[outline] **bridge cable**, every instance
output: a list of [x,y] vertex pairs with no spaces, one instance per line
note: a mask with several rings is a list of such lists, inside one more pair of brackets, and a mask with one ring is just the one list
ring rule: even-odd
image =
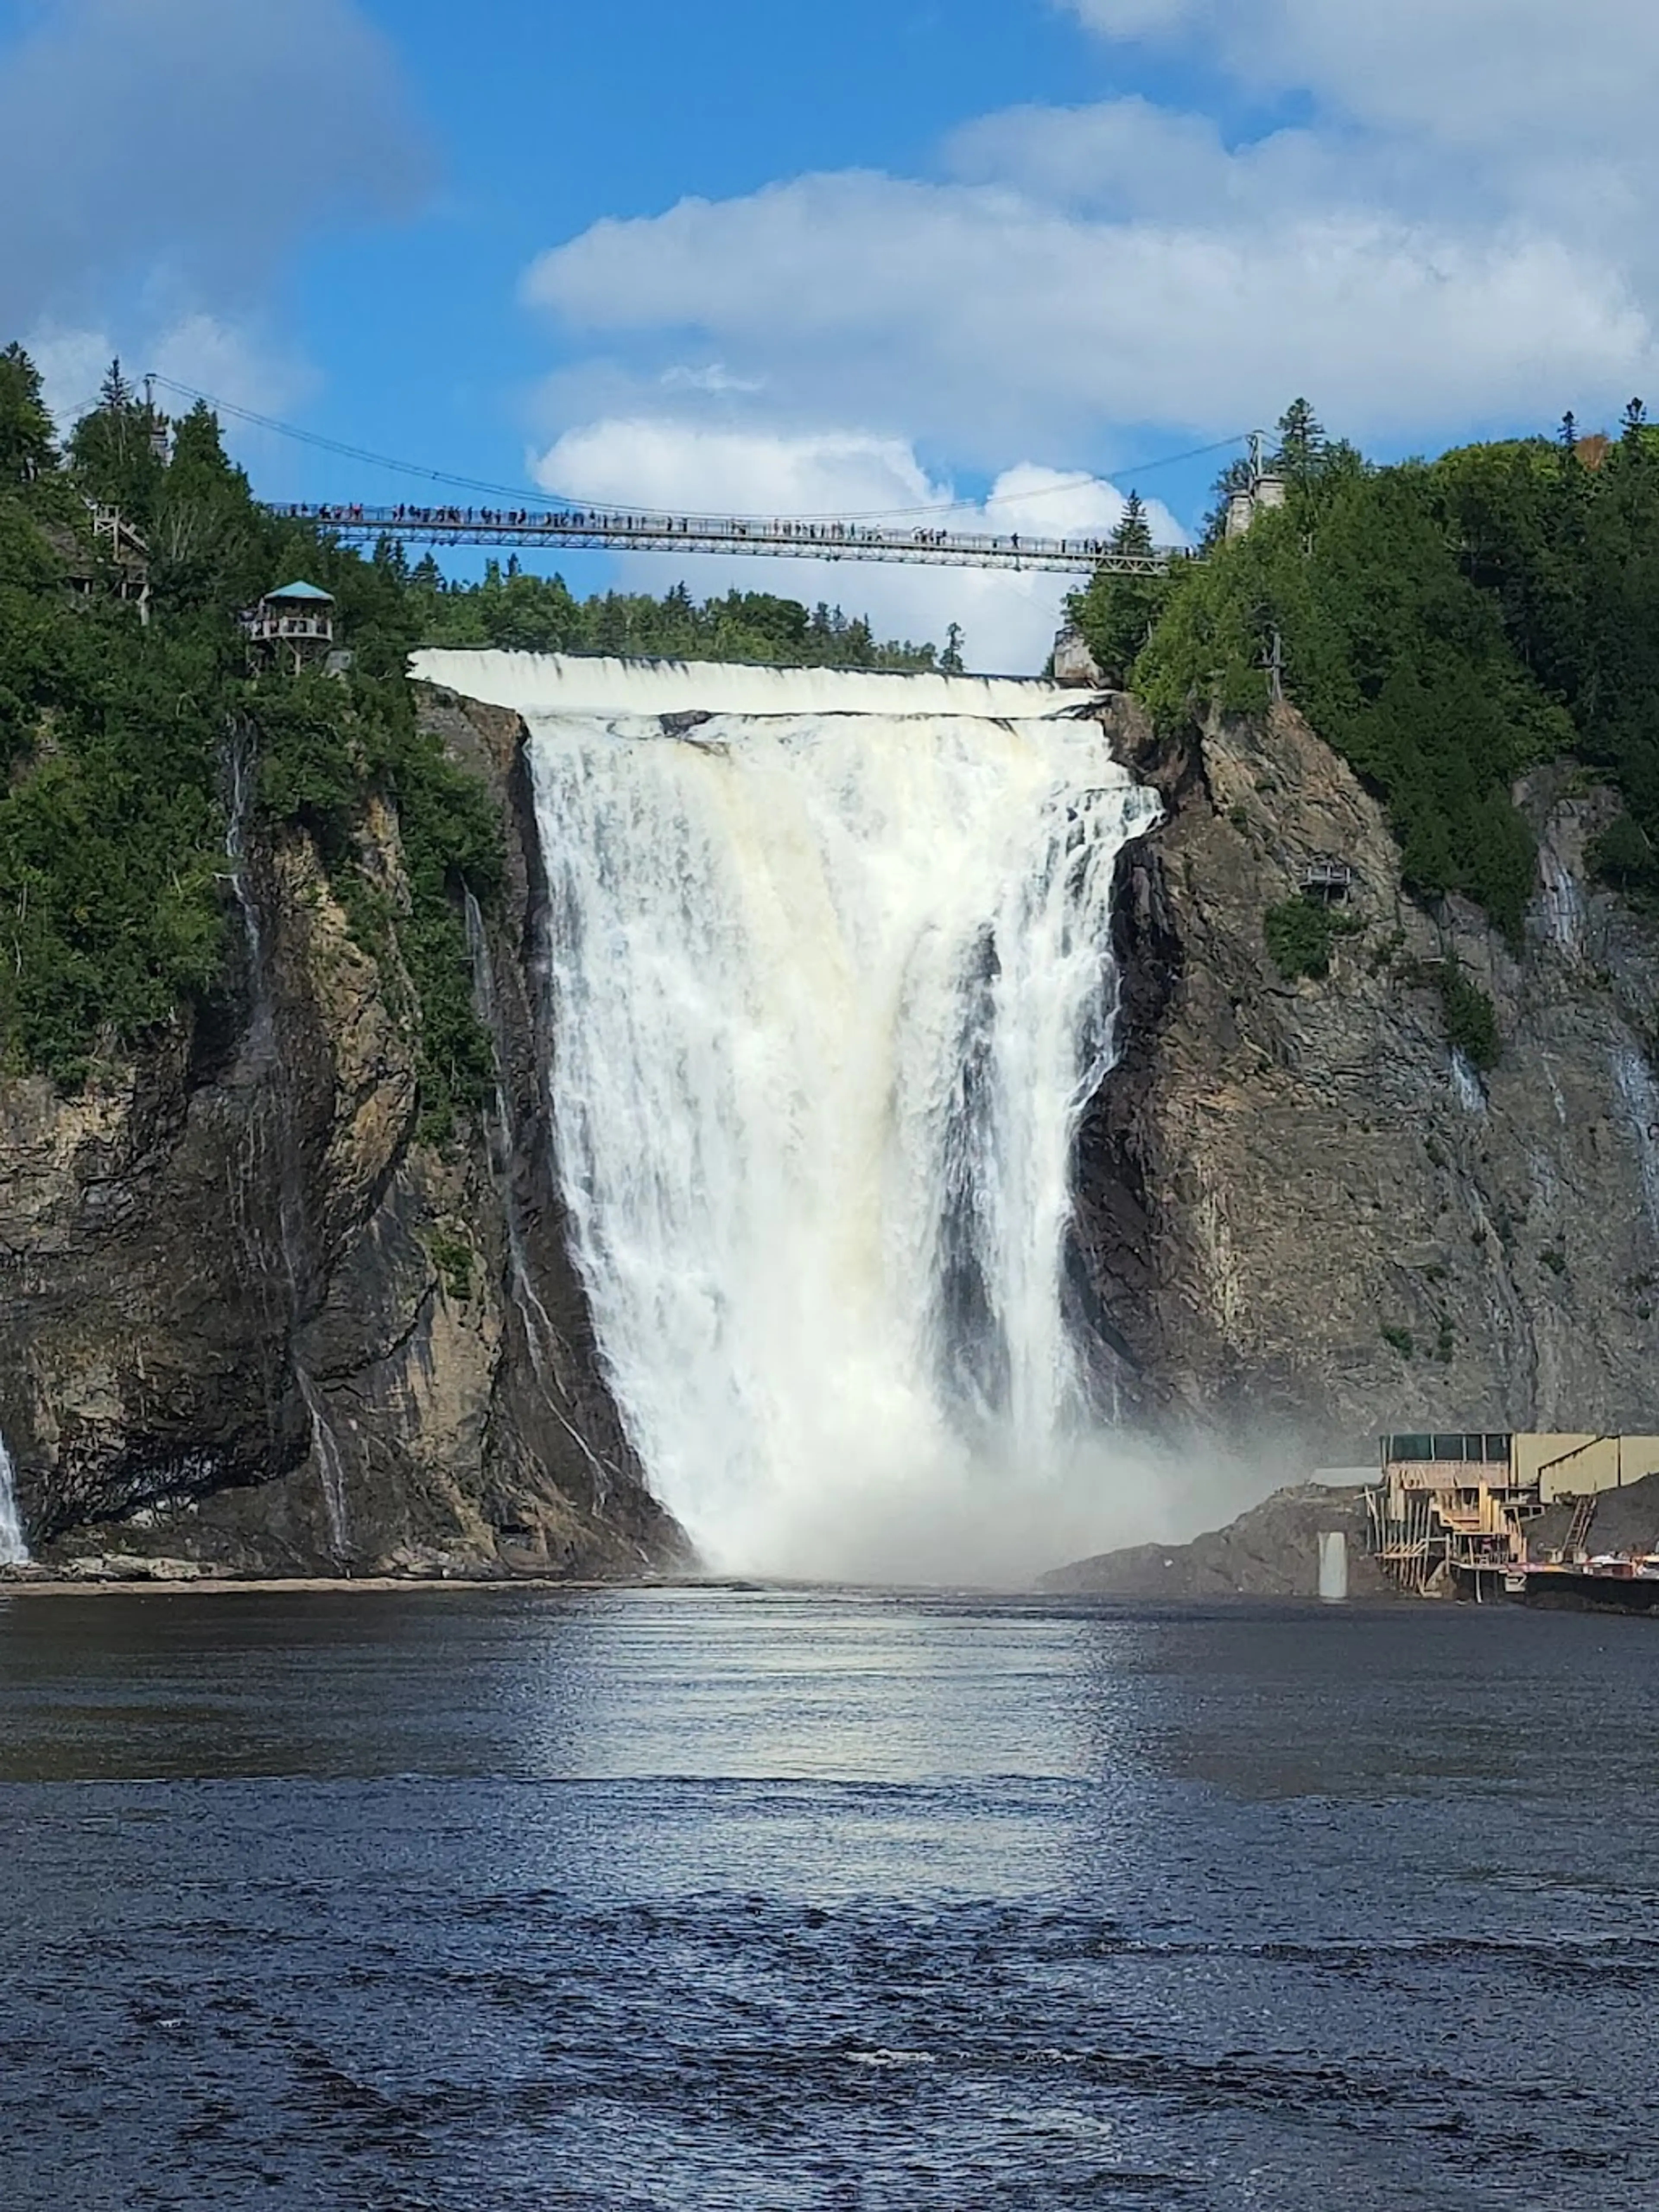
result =
[[[442,486],[505,499],[544,511],[633,509],[665,516],[673,511],[651,502],[614,498],[599,501],[557,492],[526,493],[523,486],[508,486],[398,459],[271,417],[153,372],[146,380],[172,392],[207,405],[216,413],[341,457]],[[988,493],[982,500],[968,497],[906,507],[817,513],[793,516],[790,520],[816,522],[872,522],[985,509],[1000,504],[1027,502],[1096,485],[1115,491],[1116,483],[1091,471],[1019,492]],[[1133,479],[1245,443],[1252,434],[1244,431],[1185,452],[1114,469],[1114,477]],[[736,514],[729,520],[762,522],[769,518],[759,514]]]

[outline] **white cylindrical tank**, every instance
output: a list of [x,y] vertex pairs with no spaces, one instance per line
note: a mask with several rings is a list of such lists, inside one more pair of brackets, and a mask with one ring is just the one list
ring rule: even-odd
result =
[[1339,1532],[1321,1532],[1318,1537],[1318,1594],[1321,1601],[1327,1603],[1346,1603],[1349,1595],[1347,1544],[1346,1534]]

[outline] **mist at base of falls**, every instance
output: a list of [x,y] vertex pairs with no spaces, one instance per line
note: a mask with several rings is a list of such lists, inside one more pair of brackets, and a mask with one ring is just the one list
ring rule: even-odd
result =
[[1158,818],[1157,799],[1133,784],[1073,695],[1038,684],[428,654],[415,672],[517,710],[526,718],[548,885],[556,1048],[548,1081],[560,1175],[605,1364],[650,1483],[717,1570],[902,1579],[1016,1579],[1139,1527],[1144,1480],[1114,1448],[1061,1299],[1076,1126],[1113,1054],[1112,890],[1119,852]]

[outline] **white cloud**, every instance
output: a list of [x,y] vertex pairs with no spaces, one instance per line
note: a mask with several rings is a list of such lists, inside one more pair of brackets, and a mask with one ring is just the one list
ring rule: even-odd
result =
[[930,483],[911,449],[900,441],[836,431],[798,437],[717,428],[665,419],[635,418],[600,422],[568,432],[534,463],[536,479],[544,489],[588,503],[648,506],[673,512],[807,516],[894,511],[947,502],[951,494]]
[[422,134],[410,117],[393,54],[354,0],[288,0],[279,14],[219,0],[45,0],[29,11],[27,29],[0,48],[0,340],[30,332],[43,355],[54,402],[70,408],[86,398],[94,345],[104,354],[88,381],[93,391],[112,349],[134,370],[151,367],[251,404],[294,398],[306,374],[264,332],[263,307],[281,283],[294,246],[316,226],[407,209],[426,173]]
[[659,381],[663,388],[716,395],[752,395],[765,389],[764,379],[734,376],[722,363],[715,362],[699,367],[675,364],[664,372]]
[[1245,84],[1273,92],[1305,91],[1347,118],[1462,147],[1500,148],[1528,164],[1544,144],[1568,143],[1582,155],[1601,158],[1615,144],[1634,155],[1646,152],[1650,140],[1653,87],[1659,71],[1659,14],[1644,0],[1390,0],[1387,6],[1358,5],[1354,0],[1060,0],[1060,3],[1095,30],[1117,40],[1154,39],[1202,51]]
[[1106,38],[1191,50],[1249,99],[1296,100],[1299,123],[1233,143],[1212,117],[1134,96],[1074,108],[1021,107],[969,124],[941,149],[942,179],[850,172],[797,177],[726,201],[689,199],[653,217],[605,222],[541,256],[526,275],[525,296],[605,356],[566,370],[567,420],[624,414],[664,349],[706,350],[733,382],[763,388],[750,423],[859,422],[989,467],[1021,449],[1056,465],[1111,449],[1136,428],[1220,437],[1273,416],[1293,392],[1311,392],[1328,420],[1372,444],[1411,446],[1498,422],[1551,422],[1568,404],[1591,416],[1654,384],[1659,354],[1659,241],[1650,242],[1659,161],[1648,112],[1659,68],[1659,11],[1641,0],[1055,0]]
[[[562,468],[603,448],[622,472],[605,495],[799,510],[881,506],[928,495],[915,441],[986,471],[1022,452],[1048,469],[1175,440],[1227,438],[1309,392],[1333,426],[1381,450],[1419,449],[1486,428],[1613,415],[1632,392],[1659,392],[1659,151],[1648,112],[1659,69],[1659,11],[1643,0],[1053,0],[1123,51],[1127,73],[1152,46],[1204,64],[1200,82],[1231,81],[1225,112],[1297,117],[1240,139],[1213,114],[1134,95],[1073,107],[1028,106],[977,118],[945,141],[933,177],[850,171],[785,179],[728,200],[687,199],[656,216],[603,222],[540,256],[525,274],[524,297],[557,322],[574,349],[543,392],[552,427],[586,422],[552,447]],[[888,627],[939,632],[949,611],[967,624],[980,665],[1031,665],[1058,596],[1007,579],[872,573],[870,605]],[[648,434],[669,388],[684,420]]]
[[[538,483],[582,501],[684,514],[894,517],[968,530],[986,526],[999,534],[1106,535],[1122,513],[1123,497],[1114,487],[1025,463],[1005,471],[994,485],[989,503],[939,513],[955,497],[951,486],[931,477],[905,441],[860,433],[786,434],[633,417],[592,423],[566,434],[533,464]],[[708,556],[676,566],[662,556],[627,555],[618,563],[627,586],[659,592],[682,574],[700,597],[728,590],[775,590],[815,605],[819,599],[869,615],[879,635],[942,641],[951,620],[963,627],[969,665],[987,672],[1034,673],[1042,666],[1060,621],[1067,578],[863,562]],[[1176,543],[1179,527],[1161,507],[1149,510],[1155,533]]]
[[934,437],[976,460],[1023,444],[1056,461],[1074,455],[1102,423],[1168,423],[1224,434],[1273,415],[1293,392],[1312,390],[1329,416],[1361,434],[1410,436],[1419,426],[1537,410],[1549,421],[1568,398],[1625,392],[1652,362],[1653,330],[1621,271],[1526,224],[1470,234],[1380,210],[1279,207],[1273,223],[1258,221],[1261,187],[1243,179],[1237,211],[1217,198],[1210,219],[1088,216],[998,185],[935,185],[858,173],[806,178],[724,204],[688,200],[660,217],[602,223],[534,264],[528,295],[579,329],[615,337],[692,328],[787,388],[799,410]]
[[104,330],[68,329],[49,324],[40,325],[27,335],[27,349],[41,374],[44,398],[61,432],[68,430],[96,400],[101,380],[118,349]]

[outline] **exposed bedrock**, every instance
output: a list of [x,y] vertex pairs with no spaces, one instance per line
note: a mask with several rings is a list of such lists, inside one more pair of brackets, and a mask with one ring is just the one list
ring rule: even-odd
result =
[[[1381,1429],[1466,1425],[1608,1430],[1652,1425],[1659,1309],[1659,1097],[1649,1058],[1659,995],[1659,943],[1620,902],[1588,885],[1583,853],[1609,802],[1558,771],[1540,772],[1519,794],[1541,836],[1540,879],[1523,948],[1510,948],[1459,900],[1429,915],[1401,894],[1398,853],[1379,804],[1292,710],[1278,708],[1263,726],[1214,724],[1184,744],[1161,746],[1127,701],[1111,710],[1119,757],[1164,793],[1166,823],[1122,857],[1116,921],[1124,974],[1121,1058],[1087,1114],[1079,1150],[1079,1286],[1094,1308],[1119,1400],[1158,1425],[1216,1430],[1255,1446],[1283,1439],[1285,1465],[1364,1462]],[[1307,863],[1327,854],[1355,872],[1327,979],[1285,981],[1267,957],[1264,914],[1299,890]],[[1450,958],[1494,1004],[1502,1056],[1485,1074],[1449,1048],[1437,963]]]
[[679,1534],[647,1494],[599,1372],[582,1294],[568,1260],[538,1092],[547,1042],[537,995],[542,883],[515,719],[428,696],[422,705],[454,755],[486,774],[502,805],[509,864],[507,895],[473,940],[477,996],[495,1041],[500,1094],[477,1128],[443,1149],[420,1141],[408,987],[394,945],[404,883],[395,818],[381,813],[365,826],[362,855],[392,920],[379,962],[359,948],[308,841],[251,852],[241,881],[238,971],[223,1005],[71,1100],[35,1079],[0,1085],[0,1417],[33,1548],[48,1562],[161,1555],[241,1571],[615,1574],[659,1566],[681,1556]]
[[[492,914],[471,915],[476,1000],[494,1044],[496,1094],[457,1144],[421,1141],[408,979],[395,951],[405,884],[394,817],[371,817],[361,851],[391,925],[378,959],[361,949],[311,844],[300,836],[228,866],[226,904],[240,954],[223,1002],[73,1099],[33,1079],[0,1083],[0,1420],[33,1547],[49,1563],[158,1556],[238,1571],[624,1574],[683,1559],[679,1532],[649,1495],[617,1417],[568,1246],[546,1121],[545,883],[518,717],[427,689],[422,710],[453,757],[484,774],[502,809],[508,884]],[[1429,915],[1406,898],[1382,809],[1292,711],[1161,745],[1125,701],[1107,716],[1119,757],[1164,794],[1165,822],[1121,856],[1114,921],[1122,979],[1118,1058],[1080,1130],[1068,1289],[1074,1320],[1095,1337],[1101,1401],[1155,1430],[1222,1436],[1286,1468],[1361,1462],[1384,1427],[1651,1429],[1659,1288],[1659,1093],[1649,1054],[1659,1025],[1659,939],[1623,903],[1589,886],[1583,855],[1607,803],[1559,772],[1540,772],[1522,795],[1541,835],[1540,882],[1524,946],[1512,949],[1461,902]],[[1326,979],[1285,982],[1267,957],[1262,921],[1322,854],[1344,860],[1355,878]],[[1502,1056],[1484,1073],[1449,1049],[1437,963],[1452,959],[1493,1003]]]

